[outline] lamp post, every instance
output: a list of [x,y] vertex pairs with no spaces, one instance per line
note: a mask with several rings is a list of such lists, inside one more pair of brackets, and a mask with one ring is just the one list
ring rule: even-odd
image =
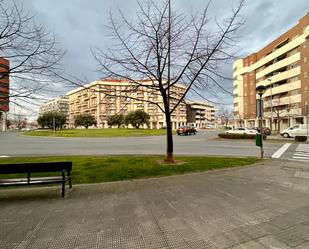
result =
[[259,144],[261,151],[261,158],[265,157],[264,156],[263,143],[263,103],[262,96],[266,91],[266,87],[262,85],[261,85],[257,87],[256,88],[256,92],[259,96],[259,100],[257,102],[257,115],[260,119],[259,126],[260,130],[260,134],[257,134],[257,137],[261,136],[260,137],[260,144]]

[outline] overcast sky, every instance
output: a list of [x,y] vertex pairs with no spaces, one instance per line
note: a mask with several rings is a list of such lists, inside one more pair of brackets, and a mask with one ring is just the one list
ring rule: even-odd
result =
[[[57,38],[61,45],[67,52],[63,62],[68,73],[79,76],[84,74],[90,81],[99,79],[100,75],[95,71],[97,66],[90,51],[90,47],[103,47],[107,45],[107,33],[104,25],[108,20],[107,14],[111,10],[116,12],[118,7],[124,12],[129,19],[134,17],[138,8],[136,0],[16,0],[17,3],[22,3],[24,8],[35,14],[37,23],[43,24],[47,29],[56,34]],[[297,21],[309,11],[309,0],[247,0],[245,8],[242,11],[242,16],[246,19],[246,23],[239,33],[239,57],[246,55],[258,50],[297,23]],[[213,0],[210,12],[213,17],[221,18],[228,15],[231,6],[237,4],[237,0]],[[205,7],[207,0],[171,0],[173,8],[183,11],[189,11],[191,8],[197,11]],[[224,66],[223,70],[227,76],[231,76],[231,71],[232,64]],[[225,95],[224,102],[231,104],[232,100],[231,96]],[[225,82],[226,86],[230,91],[232,88],[232,82]],[[68,89],[63,89],[64,95]]]

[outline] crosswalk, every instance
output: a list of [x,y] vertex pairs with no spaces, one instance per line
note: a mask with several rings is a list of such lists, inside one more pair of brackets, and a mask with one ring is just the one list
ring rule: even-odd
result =
[[309,161],[309,144],[299,144],[296,149],[292,157],[293,159],[298,160],[305,161]]

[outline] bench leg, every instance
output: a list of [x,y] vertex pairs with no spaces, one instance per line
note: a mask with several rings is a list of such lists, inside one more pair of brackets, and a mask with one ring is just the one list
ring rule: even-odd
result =
[[65,182],[62,182],[62,197],[66,196],[65,195]]

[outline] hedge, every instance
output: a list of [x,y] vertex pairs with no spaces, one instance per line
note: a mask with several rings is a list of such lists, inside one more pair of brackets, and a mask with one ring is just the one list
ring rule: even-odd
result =
[[[217,135],[221,138],[234,139],[255,139],[256,135],[254,134],[240,134],[224,133],[220,133]],[[263,134],[263,139],[265,140],[267,137],[267,135]]]

